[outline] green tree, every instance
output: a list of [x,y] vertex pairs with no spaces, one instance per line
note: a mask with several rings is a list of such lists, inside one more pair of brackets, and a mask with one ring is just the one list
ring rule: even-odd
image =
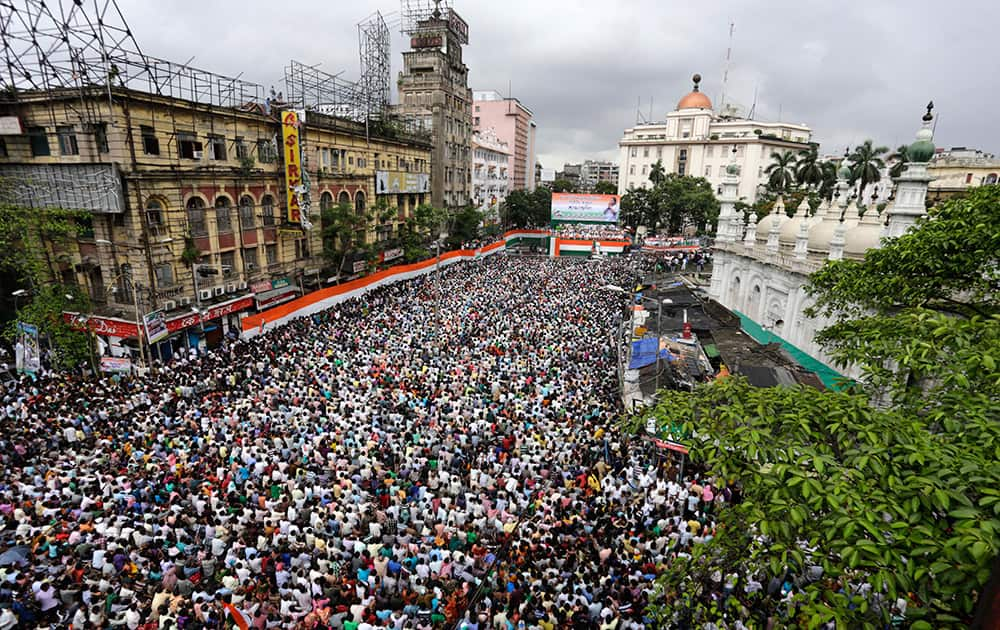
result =
[[[72,329],[62,318],[63,311],[89,312],[91,308],[86,293],[74,284],[65,284],[60,281],[56,265],[56,254],[76,251],[75,238],[90,225],[92,218],[90,212],[53,208],[26,208],[3,200],[0,204],[0,272],[14,279],[16,283],[30,291],[31,295],[20,302],[18,311],[4,333],[12,341],[15,337],[17,319],[38,325],[41,335],[48,339],[55,353],[57,367],[74,367],[87,360],[89,353],[89,335]],[[0,180],[0,198],[8,199],[13,182]],[[66,295],[73,296],[74,300],[66,300]]]
[[824,179],[823,161],[819,159],[818,150],[818,144],[812,143],[809,148],[799,151],[795,169],[795,175],[797,183],[809,187],[819,188]]
[[832,200],[837,181],[837,170],[838,166],[835,162],[827,160],[820,163],[822,174],[822,178],[818,188],[819,196],[824,199]]
[[599,181],[595,184],[593,192],[596,194],[617,194],[618,190],[617,185],[612,182],[608,181]]
[[890,154],[887,159],[891,165],[889,173],[892,178],[898,178],[906,169],[906,164],[908,161],[908,154],[909,146],[905,144],[899,146],[894,153]]
[[709,182],[703,178],[677,175],[672,173],[665,176],[663,180],[653,191],[653,200],[658,224],[668,229],[670,234],[679,234],[684,227],[690,225],[696,226],[700,234],[704,232],[708,225],[714,224],[719,214],[719,203]]
[[551,219],[551,200],[552,190],[544,186],[539,186],[533,191],[528,191],[523,189],[511,191],[501,206],[500,211],[501,220],[507,227],[532,227],[547,224]]
[[[997,551],[1000,526],[1000,470],[996,463],[996,446],[1000,441],[1000,423],[989,417],[989,403],[979,400],[973,433],[980,442],[930,430],[921,415],[902,409],[874,409],[865,393],[820,391],[809,387],[753,388],[740,376],[697,387],[693,393],[664,391],[652,414],[665,426],[682,422],[686,433],[697,436],[689,442],[692,465],[704,468],[707,478],[737,481],[741,499],[720,511],[716,537],[695,549],[690,559],[675,558],[658,582],[661,594],[653,608],[659,627],[700,627],[709,622],[722,623],[744,608],[750,627],[764,627],[771,618],[780,627],[814,628],[831,621],[844,628],[886,628],[896,598],[909,599],[906,620],[910,628],[965,627],[973,609],[976,591],[988,580],[990,561]],[[766,585],[772,578],[797,584],[789,602],[763,595],[742,597],[751,577]],[[735,577],[734,596],[727,602],[716,601],[722,590],[713,575]],[[879,597],[864,597],[863,584]]]
[[453,217],[453,221],[448,240],[448,244],[450,248],[460,248],[464,243],[478,239],[480,235],[480,227],[483,221],[483,214],[473,206],[466,206]]
[[879,182],[881,178],[881,171],[886,166],[881,156],[889,152],[888,147],[881,146],[877,147],[873,146],[873,141],[869,139],[856,148],[848,157],[852,183],[859,184],[858,197],[863,199],[863,194],[866,187]]
[[816,305],[807,314],[829,316],[834,322],[817,337],[838,365],[858,365],[864,377],[841,393],[799,388],[752,389],[738,377],[702,387],[692,394],[665,392],[653,413],[664,424],[681,421],[698,437],[691,442],[691,458],[714,476],[739,482],[743,501],[720,513],[719,535],[687,559],[672,564],[662,579],[660,618],[705,622],[722,618],[709,593],[713,572],[745,579],[808,575],[811,567],[822,568],[822,579],[801,581],[788,604],[761,596],[744,602],[756,626],[773,617],[782,626],[814,627],[829,620],[845,628],[883,628],[890,622],[891,604],[899,597],[909,602],[902,626],[917,629],[968,627],[1000,546],[1000,425],[997,414],[1000,388],[1000,305],[997,294],[1000,259],[1000,191],[990,186],[936,206],[914,229],[868,253],[863,261],[832,261],[813,275],[807,289]]
[[635,229],[643,225],[652,229],[656,229],[657,215],[655,208],[652,190],[645,188],[638,188],[632,187],[621,197],[619,221],[623,225]]
[[351,203],[340,203],[321,210],[321,219],[324,256],[333,268],[339,268],[346,253],[351,250],[356,231],[366,227],[368,218],[364,213],[358,214]]
[[768,175],[768,184],[771,190],[777,192],[783,192],[791,186],[795,180],[795,176],[796,156],[790,151],[783,152],[772,152],[770,156],[772,161],[765,170]]
[[657,186],[664,181],[666,174],[661,160],[658,159],[651,167],[649,175],[649,180],[654,186]]
[[531,194],[531,199],[534,225],[543,225],[548,224],[551,220],[551,207],[553,190],[544,186],[538,186]]
[[561,178],[562,179],[557,179],[552,182],[551,191],[559,193],[571,193],[576,192],[576,184],[569,179]]
[[53,350],[53,363],[56,368],[69,370],[89,364],[93,356],[92,340],[89,334],[81,330],[71,322],[67,322],[62,314],[67,312],[88,313],[93,309],[86,293],[78,287],[52,283],[47,283],[37,287],[32,294],[24,298],[17,313],[16,320],[9,322],[4,334],[12,343],[17,339],[17,321],[33,324],[38,327],[40,338],[45,340],[42,346],[50,346]]

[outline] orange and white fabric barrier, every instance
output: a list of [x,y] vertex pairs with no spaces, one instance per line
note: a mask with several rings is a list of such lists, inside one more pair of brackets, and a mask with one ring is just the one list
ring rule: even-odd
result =
[[[418,277],[433,271],[438,263],[438,258],[432,258],[418,263],[398,265],[346,283],[317,290],[304,296],[258,314],[248,316],[242,320],[242,338],[251,338],[275,326],[283,324],[297,318],[320,312],[336,304],[361,295],[368,291],[381,286]],[[500,241],[474,250],[457,250],[440,254],[440,265],[445,266],[469,259],[492,255],[505,249],[505,241]]]

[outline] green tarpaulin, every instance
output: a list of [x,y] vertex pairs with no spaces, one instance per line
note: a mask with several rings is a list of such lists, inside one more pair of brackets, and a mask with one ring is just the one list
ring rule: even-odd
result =
[[753,320],[739,311],[732,311],[740,318],[742,330],[761,344],[779,343],[786,352],[801,366],[815,373],[826,387],[833,390],[842,389],[842,384],[846,377],[780,337],[771,332],[766,330]]

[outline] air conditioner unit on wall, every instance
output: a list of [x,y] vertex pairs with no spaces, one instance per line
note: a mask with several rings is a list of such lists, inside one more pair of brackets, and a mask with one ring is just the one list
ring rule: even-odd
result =
[[212,298],[212,291],[209,289],[200,289],[199,292],[199,298],[203,300]]
[[236,291],[236,284],[231,283],[226,286],[226,292],[227,292],[231,293]]
[[203,155],[203,151],[193,151],[193,159],[202,159]]
[[164,309],[168,311],[173,310],[176,308],[176,302],[171,300],[169,300],[164,302]]
[[187,297],[183,297],[179,299],[179,304],[182,306],[187,306],[191,304],[191,298]]
[[219,286],[214,288],[214,295],[217,296],[221,296],[225,294],[225,287],[223,286]]
[[[241,290],[246,290],[249,284],[245,281],[243,281],[239,283],[239,287],[237,287]],[[252,269],[252,265],[251,263],[251,267]]]

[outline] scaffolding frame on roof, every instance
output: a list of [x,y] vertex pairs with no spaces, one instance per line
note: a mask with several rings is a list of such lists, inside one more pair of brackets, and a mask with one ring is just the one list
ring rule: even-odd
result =
[[264,88],[258,84],[201,70],[190,66],[148,56],[141,49],[115,0],[7,0],[0,3],[0,33],[6,70],[0,77],[0,89],[13,94],[23,90],[41,91],[101,87],[107,89],[109,100],[113,88],[120,87],[212,106],[243,108],[264,102]]

